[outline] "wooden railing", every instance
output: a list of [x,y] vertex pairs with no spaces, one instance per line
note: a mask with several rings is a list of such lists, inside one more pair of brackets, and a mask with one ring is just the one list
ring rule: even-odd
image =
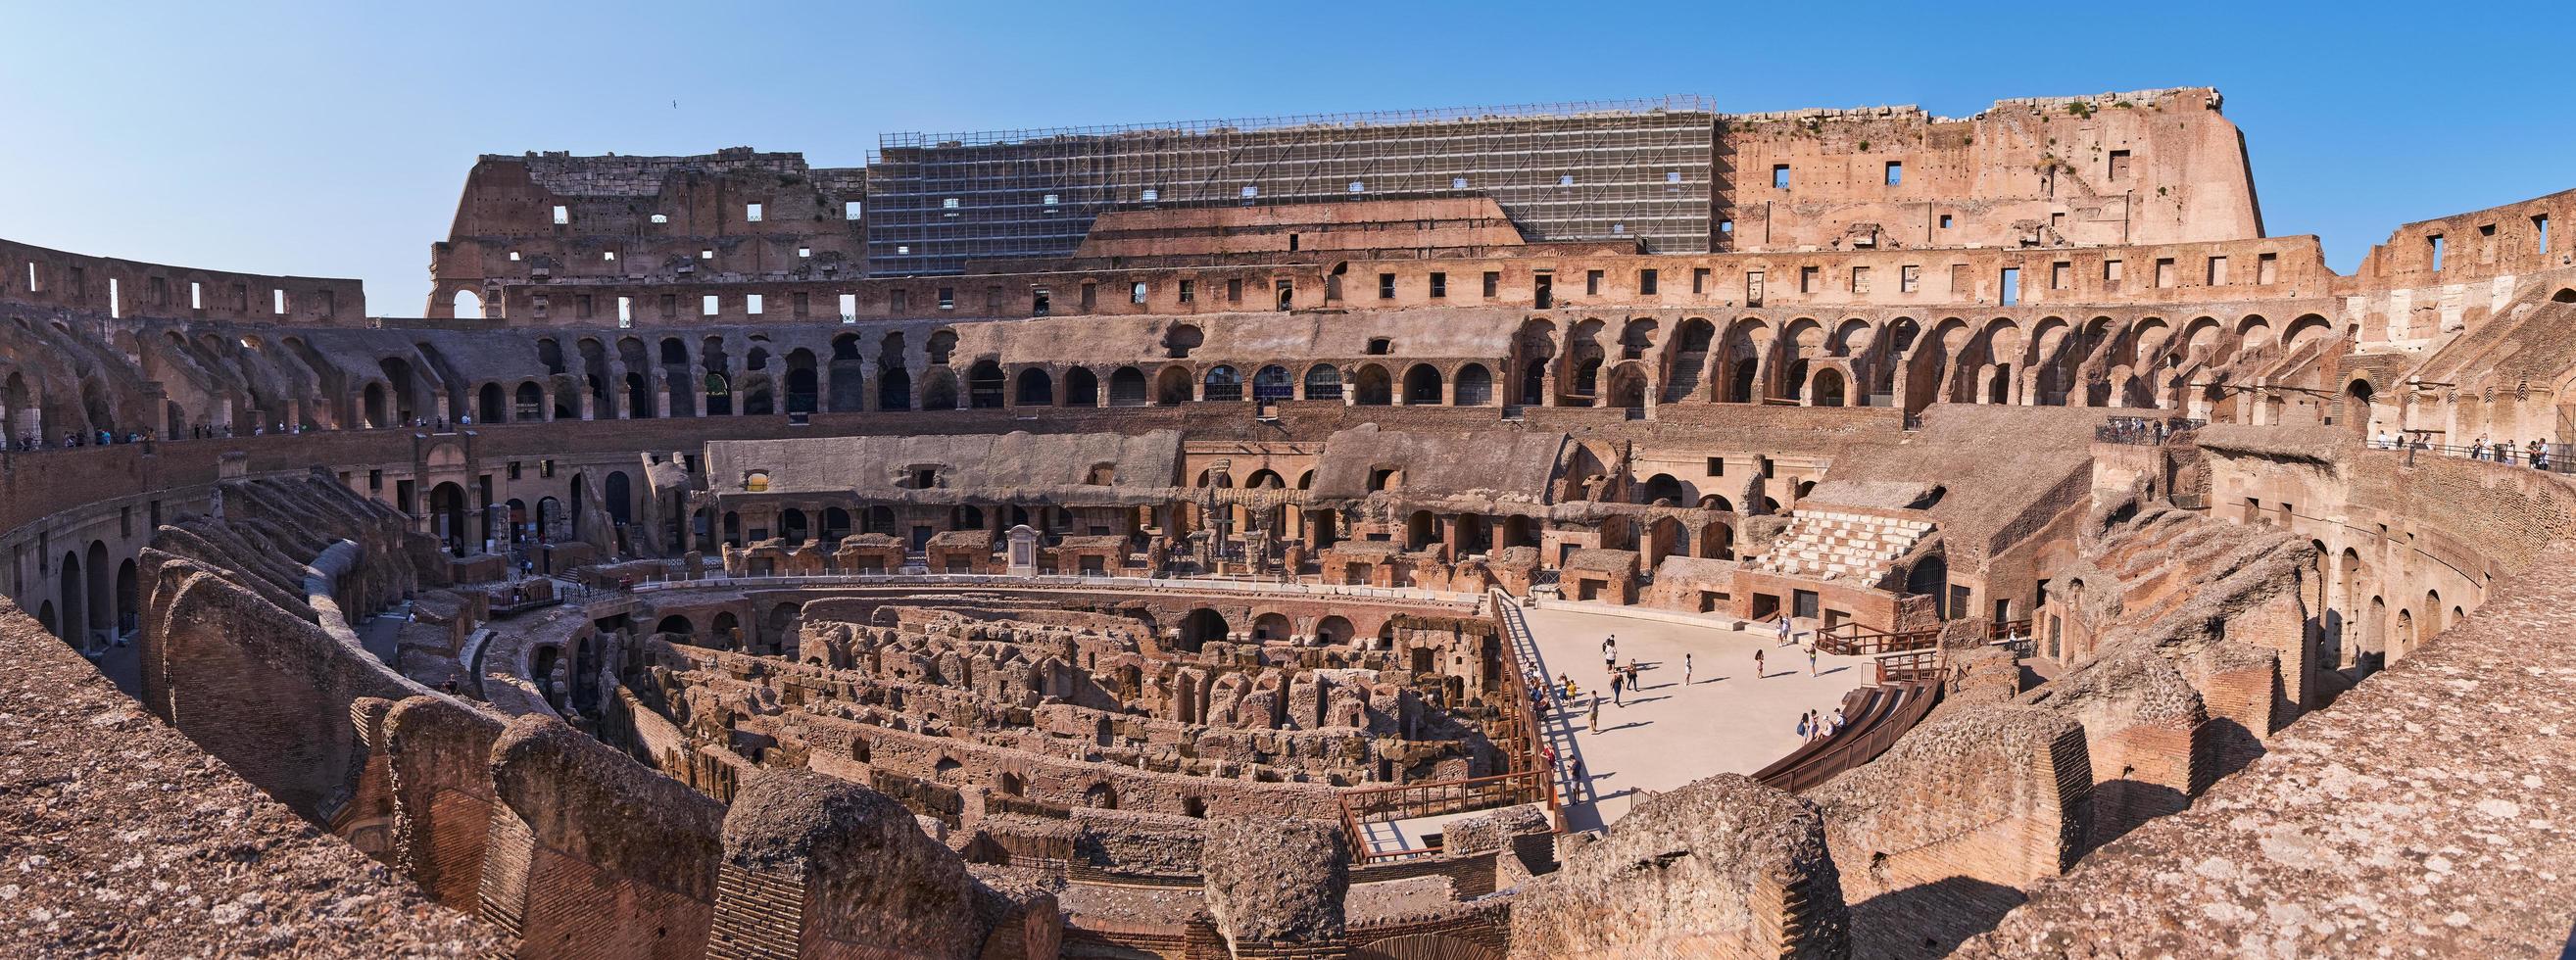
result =
[[1940,632],[1937,628],[1906,631],[1888,631],[1865,628],[1850,620],[1818,631],[1817,648],[1822,653],[1844,656],[1863,656],[1928,649],[1937,646]]
[[1794,793],[1820,785],[1885,753],[1895,742],[1921,722],[1937,700],[1941,689],[1938,683],[1910,683],[1857,691],[1846,699],[1847,706],[1856,706],[1851,699],[1874,696],[1898,698],[1893,704],[1869,716],[1853,718],[1854,724],[1824,740],[1811,742],[1754,774],[1754,779],[1768,786]]
[[1942,682],[1944,671],[1944,658],[1941,650],[1934,648],[1893,653],[1880,656],[1874,662],[1874,683],[1881,685]]

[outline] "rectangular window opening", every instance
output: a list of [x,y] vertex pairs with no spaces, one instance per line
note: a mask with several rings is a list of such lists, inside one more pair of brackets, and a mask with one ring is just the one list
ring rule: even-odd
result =
[[1395,273],[1381,273],[1378,277],[1378,295],[1380,299],[1391,299],[1395,297],[1396,284]]
[[702,296],[702,316],[716,316],[719,312],[719,299],[717,295],[710,294]]
[[2120,182],[2129,179],[2132,152],[2128,150],[2113,150],[2108,153],[2108,179],[2114,182]]
[[2002,268],[1999,281],[2001,305],[2010,306],[2019,304],[2019,268]]
[[1898,186],[1902,184],[1903,178],[1903,166],[1901,161],[1887,161],[1884,166],[1884,183],[1888,186]]
[[1656,295],[1658,291],[1659,276],[1656,269],[1644,269],[1639,272],[1638,291],[1640,295]]
[[1791,181],[1789,164],[1775,164],[1772,169],[1773,188],[1785,190],[1790,187]]
[[552,209],[552,222],[556,225],[567,225],[569,221],[569,214],[568,207],[564,205],[554,205]]
[[745,217],[747,222],[762,222],[764,218],[764,211],[763,204],[757,203],[750,203],[745,205]]
[[1496,298],[1498,294],[1500,275],[1499,271],[1485,271],[1482,277],[1482,296],[1488,299]]
[[1429,274],[1429,297],[1437,299],[1446,297],[1446,273],[1436,271]]

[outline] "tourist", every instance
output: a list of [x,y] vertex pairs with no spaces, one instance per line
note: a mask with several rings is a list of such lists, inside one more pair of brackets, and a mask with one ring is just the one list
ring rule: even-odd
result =
[[2469,454],[2472,460],[2483,460],[2485,456],[2486,444],[2485,439],[2481,436],[2471,446]]
[[1842,709],[1838,706],[1830,717],[1828,729],[1830,733],[1837,733],[1845,726],[1846,718]]
[[1687,686],[1692,683],[1693,662],[1691,653],[1685,652],[1684,663],[1683,685]]
[[1614,704],[1624,707],[1623,693],[1624,679],[1622,674],[1614,671],[1611,675],[1609,682],[1610,689],[1613,694]]
[[1810,718],[1812,712],[1802,712],[1796,726],[1796,730],[1802,741],[1813,740],[1813,731]]
[[1817,669],[1818,653],[1816,646],[1812,644],[1808,644],[1805,649],[1810,665],[1811,677],[1818,675]]
[[1758,647],[1755,654],[1756,666],[1756,675],[1757,679],[1767,678],[1765,663],[1765,651]]
[[1597,734],[1600,730],[1599,726],[1600,712],[1599,708],[1600,700],[1596,693],[1590,700],[1588,721],[1590,732]]
[[1781,616],[1778,622],[1777,629],[1778,646],[1788,646],[1792,641],[1792,627],[1789,616]]
[[1562,698],[1569,701],[1573,700],[1577,694],[1577,685],[1570,679],[1570,675],[1560,673],[1559,681],[1563,689]]
[[1635,659],[1631,658],[1625,668],[1625,675],[1628,687],[1632,691],[1643,690],[1639,683],[1639,665]]
[[1616,646],[1615,633],[1606,638],[1602,648],[1605,661],[1605,670],[1616,671]]

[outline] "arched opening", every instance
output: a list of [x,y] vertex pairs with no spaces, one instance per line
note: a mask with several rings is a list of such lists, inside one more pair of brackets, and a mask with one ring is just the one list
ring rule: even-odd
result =
[[969,368],[968,384],[971,407],[975,409],[998,409],[1005,405],[1006,376],[996,361],[988,360],[977,361]]
[[1045,370],[1033,367],[1022,370],[1018,375],[1014,393],[1014,402],[1020,406],[1051,406],[1054,402],[1054,385],[1051,377]]
[[784,377],[786,396],[786,412],[792,414],[802,413],[807,414],[817,412],[819,395],[818,373],[810,368],[791,368]]
[[458,290],[453,299],[453,317],[461,319],[484,319],[485,315],[482,300],[477,294],[469,290]]
[[1112,372],[1109,386],[1108,405],[1114,407],[1134,407],[1146,405],[1149,401],[1148,383],[1144,374],[1135,367],[1122,367]]
[[1821,407],[1839,407],[1845,405],[1845,379],[1838,369],[1827,367],[1818,370],[1815,374],[1811,395],[1813,405]]
[[1187,367],[1166,367],[1157,377],[1154,396],[1156,405],[1171,406],[1185,404],[1193,400],[1193,380]]
[[1118,799],[1116,791],[1109,784],[1099,783],[1088,787],[1084,792],[1081,806],[1089,808],[1112,810],[1118,809]]
[[612,471],[603,478],[603,507],[616,524],[625,525],[632,523],[632,503],[631,482],[625,471]]
[[545,419],[547,413],[542,389],[535,382],[527,382],[519,385],[515,391],[513,415],[515,419],[525,421]]
[[1293,635],[1293,625],[1285,615],[1275,612],[1259,614],[1255,619],[1251,639],[1257,642],[1285,641]]
[[1305,400],[1343,400],[1343,379],[1339,369],[1329,364],[1317,364],[1309,369],[1304,376]]
[[826,507],[822,513],[819,537],[828,544],[835,543],[851,534],[852,518],[848,510],[838,507]]
[[93,541],[87,548],[83,569],[84,577],[81,588],[85,595],[87,622],[93,635],[82,638],[86,649],[104,650],[118,630],[113,578],[109,569],[109,557],[103,541]]
[[1204,377],[1204,390],[1203,399],[1212,402],[1233,402],[1243,399],[1242,381],[1237,371],[1231,366],[1220,365],[1210,369]]
[[1212,640],[1221,641],[1226,639],[1231,629],[1223,616],[1210,608],[1196,608],[1186,617],[1181,628],[1180,639],[1181,649],[1195,654],[1203,649],[1204,644]]
[[1100,405],[1099,384],[1096,375],[1086,368],[1074,367],[1067,370],[1064,377],[1064,402],[1067,407],[1096,407]]
[[693,635],[693,625],[686,617],[675,614],[661,618],[655,628],[655,634],[670,634],[686,637]]
[[465,521],[465,490],[453,481],[436,485],[431,493],[429,504],[434,533],[452,555],[461,557],[467,554],[466,545],[470,531]]
[[117,569],[114,586],[115,619],[115,629],[118,636],[129,636],[139,631],[139,586],[137,565],[134,559],[129,558],[123,561]]
[[498,383],[485,383],[477,392],[476,419],[484,424],[505,422],[506,417],[503,388]]
[[1438,525],[1435,516],[1428,511],[1416,511],[1408,517],[1406,528],[1406,549],[1418,551],[1429,548],[1434,542]]
[[1539,547],[1539,541],[1534,525],[1530,518],[1524,515],[1514,514],[1504,519],[1502,547]]
[[[957,383],[954,374],[948,369],[943,368],[931,371],[923,393],[922,407],[929,411],[945,411],[958,409]],[[998,391],[994,396],[998,402]]]
[[1348,643],[1354,632],[1353,625],[1345,617],[1338,615],[1328,615],[1315,622],[1314,635],[1319,642],[1330,644],[1339,644]]
[[1286,368],[1276,365],[1266,365],[1258,370],[1253,379],[1253,396],[1256,402],[1268,404],[1294,399],[1295,394],[1295,379]]
[[2357,379],[2349,383],[2343,395],[2338,420],[2357,436],[2368,438],[2371,431],[2371,407],[2373,391],[2369,382],[2363,379]]
[[1653,475],[1642,487],[1643,503],[1672,506],[1687,505],[1690,501],[1689,492],[1680,481],[1668,474]]
[[651,418],[656,414],[652,390],[648,379],[642,373],[628,373],[625,378],[625,382],[628,418],[633,419]]
[[1458,552],[1462,555],[1480,555],[1489,553],[1492,548],[1492,524],[1489,518],[1480,514],[1461,514],[1454,522],[1454,534]]
[[[381,429],[392,425],[387,408],[387,394],[382,383],[370,382],[364,388],[361,395],[362,418],[364,426],[371,429]],[[17,405],[12,405],[12,409],[17,409]]]
[[1483,364],[1471,363],[1461,368],[1456,375],[1452,388],[1452,406],[1467,407],[1491,405],[1494,401],[1493,375]]
[[1734,534],[1731,527],[1721,522],[1711,522],[1702,529],[1699,547],[1698,556],[1705,559],[1731,559],[1735,556],[1732,544]]
[[809,532],[808,516],[801,509],[789,508],[782,511],[779,516],[778,538],[790,546],[801,545],[806,540]]
[[1359,368],[1355,377],[1353,401],[1358,405],[1374,406],[1391,405],[1393,396],[1391,377],[1384,368],[1373,364]]
[[741,635],[738,616],[730,611],[721,611],[712,618],[709,639],[716,649],[737,650],[741,648]]
[[62,579],[60,589],[60,629],[56,635],[77,650],[89,651],[89,622],[86,613],[87,602],[85,597],[86,583],[82,575],[83,565],[79,552],[67,552],[60,561],[58,571]]
[[1443,383],[1439,370],[1427,364],[1416,364],[1407,370],[1404,376],[1404,404],[1415,406],[1439,405],[1442,401]]
[[879,379],[878,404],[880,411],[907,411],[913,409],[912,388],[908,372],[902,366],[887,370]]

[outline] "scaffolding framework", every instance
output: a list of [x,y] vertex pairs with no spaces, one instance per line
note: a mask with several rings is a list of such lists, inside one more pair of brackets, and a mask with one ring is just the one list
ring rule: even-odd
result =
[[1706,252],[1710,241],[1712,145],[1719,116],[1703,97],[1673,97],[1649,100],[1403,111],[936,135],[883,134],[867,175],[870,269],[881,274],[957,273],[973,260],[1070,256],[1102,211],[1232,202],[1247,205],[1467,193],[1492,197],[1530,241],[1637,240],[1656,252]]

